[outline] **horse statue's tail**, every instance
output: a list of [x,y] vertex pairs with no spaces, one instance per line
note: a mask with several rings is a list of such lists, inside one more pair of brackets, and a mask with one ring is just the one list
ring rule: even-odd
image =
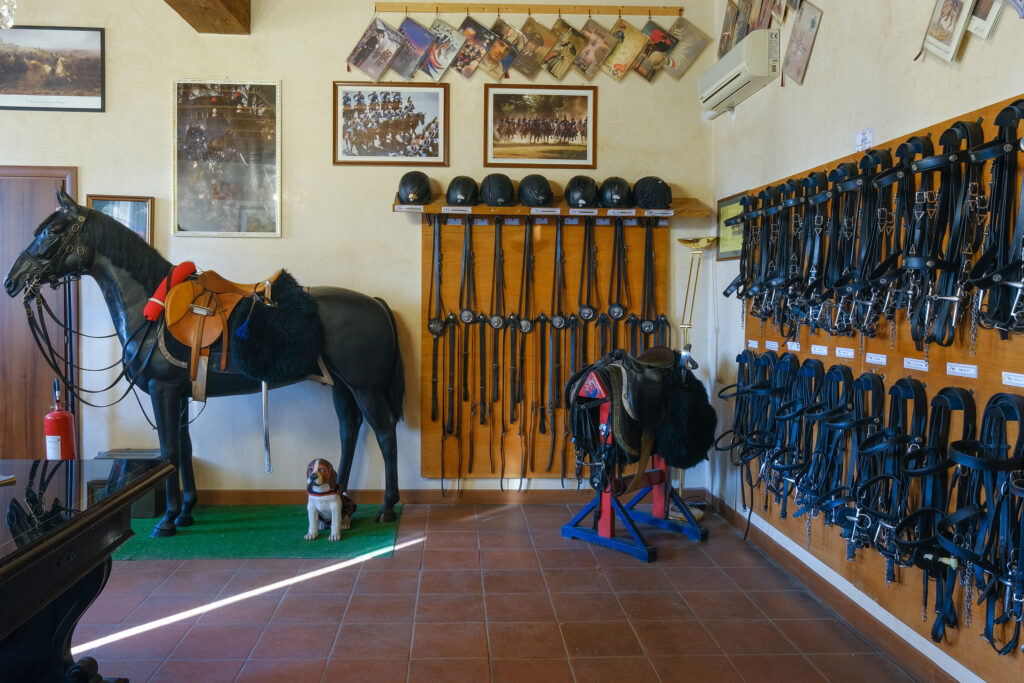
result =
[[382,298],[376,297],[374,298],[383,306],[387,313],[391,324],[396,351],[394,355],[393,365],[387,393],[386,399],[396,419],[400,421],[403,417],[404,389],[405,389],[404,368],[398,342],[398,331],[396,319],[388,304]]

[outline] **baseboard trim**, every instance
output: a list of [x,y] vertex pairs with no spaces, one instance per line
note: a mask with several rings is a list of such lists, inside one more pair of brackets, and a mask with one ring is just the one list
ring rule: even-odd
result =
[[[521,491],[504,491],[492,489],[463,490],[457,493],[450,491],[444,497],[439,490],[406,490],[401,492],[401,501],[410,504],[451,505],[469,504],[488,505],[576,504],[582,506],[594,498],[594,491],[588,488],[579,490],[541,489]],[[293,489],[273,490],[199,490],[198,499],[205,505],[232,505],[305,504],[308,499],[306,491]],[[384,490],[360,490],[347,492],[358,504],[380,504],[384,498]],[[683,489],[683,496],[705,496],[705,489]]]
[[[946,682],[956,680],[937,663],[912,645],[852,599],[803,562],[757,526],[750,524],[747,538],[792,575],[857,630],[869,634],[891,634],[895,637],[875,637],[873,642],[909,673],[922,681]],[[741,531],[747,530],[747,517],[709,492],[704,491],[705,498],[709,506],[722,516],[730,525]]]

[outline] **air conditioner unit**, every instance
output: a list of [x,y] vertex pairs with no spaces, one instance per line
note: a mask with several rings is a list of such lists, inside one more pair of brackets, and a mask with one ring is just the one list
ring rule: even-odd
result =
[[700,77],[699,96],[702,107],[711,118],[734,107],[780,75],[780,30],[776,29],[759,29],[750,33]]

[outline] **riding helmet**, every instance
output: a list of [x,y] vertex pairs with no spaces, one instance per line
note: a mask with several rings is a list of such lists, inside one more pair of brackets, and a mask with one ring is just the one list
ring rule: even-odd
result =
[[672,199],[671,189],[661,178],[654,176],[647,176],[637,181],[633,187],[633,194],[637,207],[648,209],[669,209]]
[[452,206],[472,206],[480,203],[478,186],[475,180],[467,176],[456,176],[449,184],[446,193],[446,204]]
[[432,195],[429,178],[426,174],[420,171],[409,171],[402,176],[399,184],[398,195],[400,204],[425,204],[431,201]]
[[483,180],[480,187],[481,197],[484,203],[492,207],[509,206],[514,204],[516,199],[515,189],[511,180],[507,175],[499,173],[493,173],[486,176]]
[[608,178],[601,184],[600,191],[601,206],[609,208],[628,208],[633,206],[633,199],[631,189],[629,183],[621,177],[614,176]]
[[598,187],[594,179],[588,176],[578,175],[570,179],[565,188],[565,199],[568,206],[576,208],[591,207],[597,207],[599,202],[598,193]]
[[525,206],[534,207],[550,206],[553,200],[553,193],[547,179],[539,174],[532,174],[523,178],[519,185],[519,200]]

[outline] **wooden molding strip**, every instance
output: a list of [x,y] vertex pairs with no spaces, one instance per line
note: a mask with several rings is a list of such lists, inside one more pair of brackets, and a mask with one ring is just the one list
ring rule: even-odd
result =
[[[869,635],[873,643],[888,654],[897,664],[922,681],[954,681],[951,677],[934,662],[902,638],[895,635],[888,627],[784,548],[760,529],[751,524],[748,534],[748,540],[770,557],[858,631]],[[721,499],[704,490],[704,495],[709,507],[719,514],[732,526],[741,531],[747,530],[747,517],[728,505]]]
[[569,4],[488,4],[444,2],[438,3],[413,2],[409,3],[397,2],[376,2],[375,12],[425,13],[507,14],[522,15],[536,14],[545,15],[600,15],[611,16],[620,15],[641,16],[683,16],[684,8],[680,6],[600,6]]

